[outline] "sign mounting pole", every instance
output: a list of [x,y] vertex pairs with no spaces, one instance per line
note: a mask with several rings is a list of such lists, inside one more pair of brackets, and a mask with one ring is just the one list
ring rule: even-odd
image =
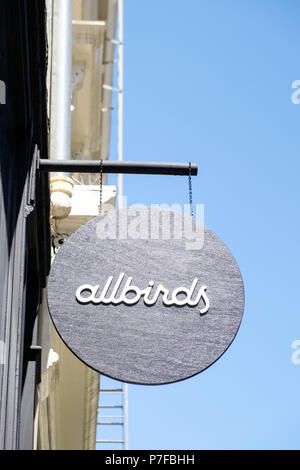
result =
[[[118,66],[118,87],[119,91],[118,96],[118,161],[121,162],[123,161],[123,98],[124,94],[123,92],[124,82],[123,77],[124,69],[123,40],[124,42],[123,25],[123,0],[118,0]],[[123,192],[123,174],[118,174],[118,208],[122,210]]]

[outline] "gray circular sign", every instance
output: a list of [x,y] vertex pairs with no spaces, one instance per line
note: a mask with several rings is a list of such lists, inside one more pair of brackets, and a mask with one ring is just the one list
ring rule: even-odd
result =
[[230,251],[214,233],[188,216],[155,207],[133,207],[111,212],[93,219],[74,232],[56,254],[50,273],[48,285],[48,304],[50,313],[59,335],[74,354],[89,366],[103,374],[123,382],[154,385],[170,383],[188,378],[204,370],[212,364],[225,352],[232,342],[240,325],[244,307],[244,289],[240,271]]

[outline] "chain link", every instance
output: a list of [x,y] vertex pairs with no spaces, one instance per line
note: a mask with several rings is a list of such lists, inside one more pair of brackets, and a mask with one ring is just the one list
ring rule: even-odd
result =
[[100,196],[99,205],[99,215],[101,215],[103,211],[102,194],[103,196],[103,162],[104,161],[100,160],[100,185],[99,198]]
[[192,173],[191,162],[189,162],[189,173],[188,180],[189,192],[189,196],[190,214],[192,218],[193,216],[193,207],[192,190]]

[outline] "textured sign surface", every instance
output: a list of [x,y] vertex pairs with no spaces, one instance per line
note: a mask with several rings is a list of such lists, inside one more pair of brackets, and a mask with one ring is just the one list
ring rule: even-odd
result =
[[[240,324],[244,307],[244,289],[240,271],[230,251],[215,234],[188,217],[157,208],[144,208],[136,212],[124,209],[95,218],[71,235],[56,255],[50,274],[48,286],[48,303],[51,316],[58,332],[65,343],[83,362],[103,374],[125,382],[144,384],[159,384],[170,383],[190,377],[206,369],[224,353],[234,339]],[[201,234],[204,229],[203,246],[200,250],[193,241],[193,234]],[[184,228],[189,226],[190,234]]]

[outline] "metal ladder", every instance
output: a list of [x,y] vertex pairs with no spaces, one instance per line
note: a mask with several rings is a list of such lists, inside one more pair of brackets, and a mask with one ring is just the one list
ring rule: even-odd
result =
[[[128,385],[111,380],[112,386],[103,388],[100,387],[99,393],[98,412],[96,446],[96,450],[102,450],[104,445],[110,449],[112,444],[121,446],[124,450],[128,450]],[[105,378],[105,382],[110,379]]]

